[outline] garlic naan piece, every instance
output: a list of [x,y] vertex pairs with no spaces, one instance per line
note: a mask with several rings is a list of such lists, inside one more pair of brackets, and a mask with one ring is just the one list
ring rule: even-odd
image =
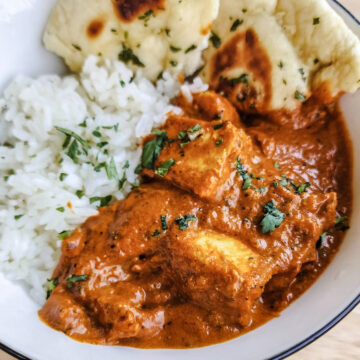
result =
[[276,10],[278,20],[287,36],[294,46],[299,57],[310,68],[311,90],[325,102],[332,101],[344,92],[355,92],[360,86],[360,42],[358,38],[347,26],[342,19],[330,6],[326,0],[279,0]]
[[[223,91],[230,100],[239,110],[244,111],[265,113],[270,110],[283,108],[292,109],[296,108],[300,101],[293,95],[297,93],[307,95],[308,90],[307,77],[308,69],[299,59],[292,45],[273,16],[266,13],[256,14],[242,13],[238,16],[231,16],[232,12],[230,7],[228,12],[221,11],[224,4],[229,0],[222,0],[220,15],[213,27],[212,43],[205,53],[206,65],[202,73],[203,79],[210,84],[210,88]],[[221,40],[221,46],[215,41],[214,37]]]
[[360,41],[347,27],[343,21],[331,8],[325,0],[257,0],[253,1],[247,0],[221,0],[219,15],[212,28],[211,44],[205,54],[206,65],[201,74],[204,80],[209,83],[212,89],[223,92],[240,111],[276,114],[277,110],[293,111],[300,107],[303,102],[313,94],[325,102],[331,102],[344,92],[354,92],[360,85]]
[[123,61],[134,70],[141,69],[144,76],[151,80],[155,80],[163,70],[168,70],[174,74],[192,75],[202,64],[201,53],[208,45],[209,34],[212,23],[218,14],[220,0],[145,0],[141,1],[123,0],[59,0],[51,15],[44,34],[44,42],[47,48],[64,58],[68,66],[74,71],[79,71],[85,59],[90,55],[97,55],[104,58],[119,59]]

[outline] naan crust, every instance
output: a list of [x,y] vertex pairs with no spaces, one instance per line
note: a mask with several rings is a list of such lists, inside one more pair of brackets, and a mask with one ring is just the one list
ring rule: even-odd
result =
[[294,110],[300,107],[302,102],[312,95],[319,97],[325,103],[333,101],[344,92],[354,92],[360,87],[360,41],[347,27],[343,21],[331,8],[325,0],[277,0],[272,1],[260,0],[255,1],[245,0],[221,0],[219,15],[212,28],[214,40],[205,53],[206,65],[201,74],[204,80],[210,84],[211,88],[225,93],[239,110],[248,112],[271,113],[280,110]]
[[276,10],[277,17],[286,35],[293,45],[299,57],[309,67],[311,81],[309,85],[312,91],[318,92],[324,102],[330,102],[345,92],[355,92],[360,86],[360,42],[358,38],[347,26],[342,19],[330,6],[326,0],[279,0]]
[[168,70],[174,74],[192,75],[202,64],[201,53],[208,45],[209,32],[213,21],[217,16],[219,7],[219,0],[188,0],[140,1],[149,5],[141,8],[142,13],[135,12],[133,16],[125,20],[119,11],[118,3],[134,3],[130,0],[116,1],[108,0],[59,0],[48,22],[44,36],[44,42],[47,48],[64,58],[69,67],[74,71],[79,71],[86,57],[90,55],[96,55],[106,58],[123,60],[134,70],[141,69],[144,76],[151,80],[155,80],[163,70]]

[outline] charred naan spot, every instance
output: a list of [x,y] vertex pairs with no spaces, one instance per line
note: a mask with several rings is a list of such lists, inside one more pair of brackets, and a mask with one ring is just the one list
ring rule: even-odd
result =
[[125,22],[130,22],[136,19],[150,10],[156,12],[164,9],[165,0],[113,0],[116,13],[121,20]]
[[[241,111],[249,111],[247,112],[259,111],[268,108],[272,97],[272,86],[271,79],[272,65],[268,55],[262,45],[253,29],[248,29],[246,32],[238,33],[225,44],[213,57],[211,63],[210,85],[213,90],[224,93],[233,104]],[[241,74],[235,77],[230,78],[226,75],[237,69],[241,69]]]
[[95,38],[99,36],[103,30],[105,25],[105,24],[104,20],[100,19],[95,19],[91,21],[87,28],[87,34],[89,38]]
[[205,35],[204,36],[208,34],[209,33],[212,26],[212,23],[208,25],[209,26],[203,27],[200,31],[201,35]]

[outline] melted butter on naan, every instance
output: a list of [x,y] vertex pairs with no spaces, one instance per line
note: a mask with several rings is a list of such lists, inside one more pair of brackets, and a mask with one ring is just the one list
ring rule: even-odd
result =
[[212,42],[205,54],[206,65],[201,74],[203,78],[213,89],[224,92],[239,110],[250,112],[269,113],[282,109],[291,110],[298,108],[305,99],[312,95],[319,96],[323,102],[331,102],[344,92],[354,92],[360,85],[360,41],[346,26],[343,21],[330,7],[325,0],[269,0],[239,0],[235,2],[231,0],[222,0],[218,17],[212,28]]
[[163,70],[168,70],[174,74],[192,75],[202,64],[201,53],[208,45],[209,32],[213,21],[217,17],[219,6],[219,0],[124,0],[117,1],[109,0],[59,0],[48,22],[44,36],[44,42],[47,48],[64,58],[69,67],[74,71],[80,70],[85,59],[90,55],[97,55],[104,58],[119,59],[123,61],[134,70],[141,69],[144,75],[151,80],[155,80]]

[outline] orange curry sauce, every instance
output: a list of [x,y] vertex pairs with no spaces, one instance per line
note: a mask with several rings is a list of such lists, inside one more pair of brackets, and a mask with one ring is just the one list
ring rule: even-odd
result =
[[[53,275],[57,285],[39,314],[44,322],[77,340],[99,344],[124,345],[146,348],[183,348],[208,345],[231,339],[257,327],[275,316],[308,288],[330,262],[343,240],[345,224],[334,225],[336,217],[350,216],[352,194],[351,189],[352,167],[351,143],[337,105],[323,106],[313,101],[298,114],[298,123],[315,110],[319,113],[316,122],[295,131],[291,124],[279,126],[266,117],[253,116],[239,116],[230,103],[219,95],[209,92],[195,96],[194,104],[189,105],[181,98],[174,101],[185,110],[185,116],[171,115],[160,131],[166,131],[168,140],[155,163],[155,169],[171,157],[176,161],[165,176],[159,176],[151,169],[143,169],[144,183],[126,198],[100,210],[99,215],[91,218],[63,242],[61,259]],[[285,217],[280,226],[265,234],[261,222],[265,216],[264,205],[272,201]],[[178,136],[181,130],[199,132],[189,143],[188,135]],[[301,192],[297,186],[308,182],[312,185]],[[252,183],[244,185],[247,173]],[[156,138],[160,135],[152,135],[146,141]]]

